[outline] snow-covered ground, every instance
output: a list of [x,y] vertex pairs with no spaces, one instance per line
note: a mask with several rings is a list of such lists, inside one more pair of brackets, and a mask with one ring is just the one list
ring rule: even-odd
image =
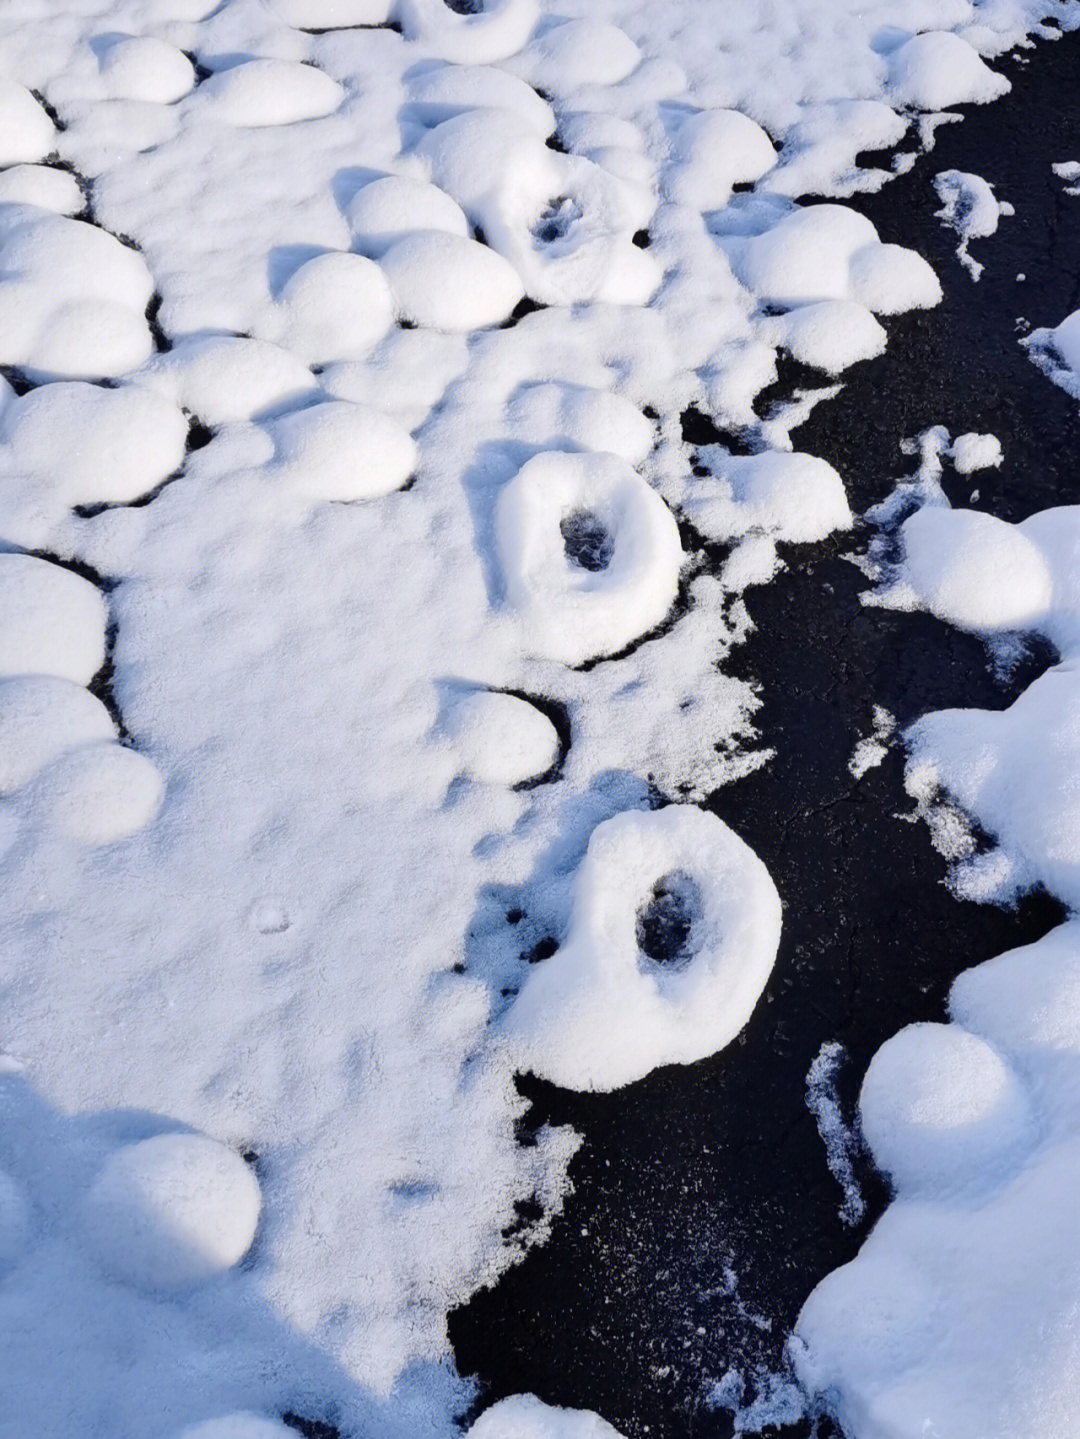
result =
[[[819,540],[854,523],[840,475],[821,458],[791,451],[790,428],[848,367],[886,345],[880,317],[938,303],[941,284],[924,258],[888,243],[842,200],[889,177],[854,160],[1008,88],[991,63],[1051,13],[1065,27],[1078,17],[1058,0],[794,0],[789,5],[609,0],[10,0],[0,11],[0,682],[0,1426],[13,1434],[271,1439],[285,1413],[334,1421],[343,1433],[448,1431],[464,1393],[448,1359],[444,1315],[542,1236],[561,1205],[576,1135],[562,1128],[520,1145],[515,1066],[599,1090],[723,1049],[751,1013],[777,952],[781,902],[761,860],[698,800],[768,760],[752,732],[757,690],[722,667],[753,621],[742,592],[775,573],[778,542]],[[981,1258],[1017,1207],[1069,1184],[1062,1035],[1023,1025],[1019,999],[960,981],[955,1028],[898,1036],[867,1076],[862,1124],[901,1196],[854,1265],[855,1289],[830,1279],[803,1313],[804,1377],[860,1436],[915,1433],[939,1400],[942,1434],[1066,1434],[1077,1294],[1056,1210],[1014,1263],[1053,1271],[1052,1337],[1019,1382],[1013,1328],[954,1325],[964,1352],[947,1354],[887,1237],[901,1207],[990,1174],[999,1198],[908,1226],[926,1256],[952,1255],[946,1302],[980,1308]],[[1001,841],[961,877],[986,895],[1039,880],[1074,906],[1072,688],[1071,512],[1012,527],[931,504],[904,523],[905,559],[891,595],[974,630],[1039,629],[1067,657],[1004,716],[929,716],[912,736],[912,789],[942,788]],[[1001,208],[978,176],[942,174],[943,218],[966,240],[991,233]],[[752,401],[775,377],[778,350],[821,372],[821,391],[764,423]],[[552,1415],[525,1400],[486,1421],[485,1434],[605,1433],[599,1419]],[[1075,383],[1078,346],[1067,321],[1030,345],[1060,383]],[[741,445],[685,445],[679,416],[693,405]],[[992,436],[962,435],[951,448],[962,473],[1000,461]],[[701,541],[731,546],[720,579],[701,571]],[[1041,972],[1070,983],[1061,931]],[[933,444],[926,442],[918,498],[933,503]]]

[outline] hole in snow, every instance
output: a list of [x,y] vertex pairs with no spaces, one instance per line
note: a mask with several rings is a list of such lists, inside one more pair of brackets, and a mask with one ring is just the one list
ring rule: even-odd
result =
[[581,205],[572,196],[562,196],[551,200],[532,225],[531,232],[537,243],[548,244],[564,237],[572,226],[582,215]]
[[483,0],[444,0],[445,6],[456,14],[468,16],[482,13],[484,7]]
[[607,568],[610,563],[614,548],[613,540],[609,532],[597,516],[587,511],[574,511],[563,518],[560,525],[566,555],[570,563],[590,572],[598,572]]
[[693,951],[690,943],[694,917],[699,907],[699,891],[694,881],[686,873],[674,872],[658,880],[649,899],[638,911],[636,929],[637,944],[643,955],[657,963],[678,966],[688,961]]

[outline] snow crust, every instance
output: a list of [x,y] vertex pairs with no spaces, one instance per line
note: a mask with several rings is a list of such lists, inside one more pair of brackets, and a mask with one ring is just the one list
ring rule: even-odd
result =
[[[558,1130],[520,1147],[514,1063],[565,1064],[576,1082],[606,1086],[722,1048],[750,1014],[775,955],[780,905],[760,861],[694,802],[764,761],[753,732],[756,690],[724,669],[752,621],[739,592],[776,572],[783,547],[851,524],[840,478],[752,410],[782,348],[833,375],[881,350],[880,316],[938,300],[936,277],[841,206],[797,203],[881,186],[888,172],[856,166],[858,151],[896,145],[916,110],[1001,91],[987,63],[1067,6],[882,0],[855,8],[806,0],[778,7],[677,3],[662,18],[646,0],[491,0],[471,13],[436,0],[17,0],[0,22],[0,366],[0,590],[2,915],[4,1072],[0,1212],[12,1220],[0,1369],[4,1413],[45,1439],[93,1434],[102,1413],[115,1439],[277,1433],[280,1414],[329,1415],[346,1432],[449,1435],[464,1394],[448,1367],[444,1314],[543,1236],[561,1202],[576,1136]],[[606,952],[585,921],[606,896],[640,1047],[570,1052],[557,1016],[589,1031],[589,994],[564,974],[567,950],[587,960],[580,984],[601,986]],[[638,910],[677,862],[695,950],[681,969],[638,950]],[[702,525],[738,544],[718,581],[688,567],[677,523],[696,504]],[[690,406],[749,435],[749,457],[683,444],[677,418]],[[180,1126],[213,1162],[155,1159]],[[642,889],[601,861],[611,835],[622,835]],[[257,1151],[263,1214],[251,1249],[254,1206],[245,1151]],[[196,1250],[214,1274],[170,1290]],[[521,1239],[505,1239],[527,1200],[542,1216]],[[521,956],[554,934],[562,948],[534,966]]]

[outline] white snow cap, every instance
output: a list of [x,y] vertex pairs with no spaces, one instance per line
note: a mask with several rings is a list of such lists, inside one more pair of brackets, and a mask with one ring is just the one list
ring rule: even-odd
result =
[[905,552],[904,573],[923,606],[937,617],[964,629],[979,631],[1032,627],[1045,615],[1051,602],[1052,582],[1049,567],[1038,546],[1018,528],[983,512],[927,505],[905,520],[900,532]]
[[[715,816],[692,807],[675,805],[660,810],[625,812],[596,826],[575,877],[569,930],[557,953],[531,970],[503,1024],[516,1064],[568,1088],[610,1090],[639,1079],[660,1065],[693,1062],[723,1049],[745,1025],[771,972],[780,937],[781,902],[766,868],[749,847]],[[658,906],[658,921],[681,936],[671,958],[653,959],[640,948],[650,906]]]
[[667,187],[671,199],[703,212],[722,209],[727,203],[735,185],[755,182],[776,165],[776,151],[767,133],[752,119],[738,111],[721,109],[698,112],[686,118],[678,128],[674,141],[676,164],[670,172]]
[[85,744],[114,739],[115,724],[102,702],[80,685],[66,679],[42,675],[25,675],[0,680],[0,794],[19,788],[50,762],[67,751]]
[[158,812],[165,789],[159,771],[145,755],[111,742],[98,742],[71,749],[38,774],[29,792],[33,807],[44,816],[46,823],[71,840],[88,845],[107,845],[126,839],[143,829]]
[[892,54],[890,66],[892,94],[897,103],[924,110],[939,111],[958,104],[991,102],[1011,89],[1008,80],[988,67],[975,49],[960,36],[949,31],[930,31],[907,40]]
[[500,1401],[484,1411],[468,1430],[468,1439],[622,1439],[617,1430],[592,1411],[566,1409],[545,1404],[533,1395],[514,1395]]
[[9,79],[0,77],[0,166],[5,166],[36,162],[45,158],[54,148],[56,131],[52,121],[38,101],[29,90]]
[[453,744],[464,772],[478,781],[506,785],[519,785],[535,779],[552,769],[559,754],[559,738],[553,723],[544,713],[528,700],[508,694],[481,690],[466,694],[454,704],[445,727],[445,736]]
[[277,1419],[248,1412],[238,1412],[214,1417],[186,1427],[176,1439],[293,1439],[297,1431]]
[[407,176],[389,175],[375,179],[359,189],[347,208],[347,219],[360,249],[367,255],[377,259],[398,240],[418,230],[443,231],[466,238],[470,235],[469,223],[462,209],[450,196],[433,184]]
[[228,336],[207,336],[177,343],[169,353],[156,357],[140,376],[148,385],[170,395],[174,400],[211,427],[267,415],[300,401],[317,390],[316,381],[307,366],[292,353],[268,341]]
[[953,442],[950,451],[954,467],[959,474],[967,475],[985,469],[1000,467],[1003,455],[1001,443],[995,435],[970,432],[958,436]]
[[327,401],[291,413],[274,421],[269,427],[277,447],[276,478],[307,499],[347,501],[376,498],[400,489],[413,472],[417,456],[416,444],[396,420],[380,411],[343,401]]
[[146,1289],[177,1289],[208,1280],[237,1264],[252,1244],[260,1210],[260,1189],[252,1170],[234,1150],[198,1134],[174,1133],[160,1135],[116,1150],[105,1162],[85,1199],[83,1217],[85,1233],[98,1259],[114,1277]]
[[322,117],[337,110],[346,93],[340,84],[314,66],[281,59],[258,58],[245,61],[218,72],[205,81],[198,91],[199,102],[211,108],[216,118],[238,128],[284,125]]
[[713,475],[695,478],[689,485],[683,507],[687,517],[708,538],[718,540],[734,539],[757,529],[779,539],[794,542],[820,541],[836,530],[851,528],[852,517],[841,478],[829,463],[812,455],[785,451],[767,451],[753,456],[734,456],[704,448],[699,455],[713,469]]
[[873,358],[884,352],[887,338],[885,330],[867,307],[848,300],[836,299],[801,305],[780,316],[767,320],[764,327],[767,334],[775,335],[796,361],[835,375],[857,362]]
[[380,260],[402,317],[420,326],[451,331],[466,331],[497,324],[508,318],[525,293],[518,273],[501,255],[474,240],[440,230],[424,230],[408,234],[385,250]]
[[330,252],[307,261],[294,272],[283,288],[280,298],[281,329],[270,337],[308,364],[321,364],[364,357],[391,328],[394,317],[394,303],[387,280],[378,265],[364,256],[343,252]]
[[104,662],[107,612],[104,599],[97,587],[77,574],[41,558],[11,553],[0,554],[0,676],[27,674],[48,674],[86,685]]
[[627,398],[613,391],[550,381],[526,385],[516,392],[506,406],[505,420],[508,433],[521,442],[543,450],[563,446],[619,455],[632,465],[641,463],[651,451],[656,435],[653,422]]
[[509,607],[519,617],[527,646],[533,653],[573,665],[621,650],[664,619],[674,604],[683,554],[676,521],[659,495],[623,460],[614,455],[549,452],[530,459],[499,494],[496,510],[496,533]]
[[195,85],[195,70],[189,58],[180,50],[163,40],[152,36],[121,37],[109,46],[102,57],[101,68],[107,83],[107,92],[112,98],[168,105],[174,103],[189,93]]

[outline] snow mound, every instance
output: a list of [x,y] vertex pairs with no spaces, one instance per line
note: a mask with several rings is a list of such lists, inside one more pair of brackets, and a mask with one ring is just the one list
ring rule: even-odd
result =
[[481,1414],[468,1431],[469,1439],[620,1439],[618,1431],[592,1411],[566,1409],[545,1404],[533,1395],[514,1395],[496,1403]]
[[442,190],[428,182],[405,176],[389,175],[372,181],[358,190],[347,208],[347,218],[359,249],[376,260],[397,241],[418,230],[443,231],[468,239],[470,233],[468,220],[458,204]]
[[76,178],[68,172],[37,164],[19,164],[0,172],[0,204],[28,205],[60,215],[72,216],[84,208],[85,200]]
[[534,85],[541,89],[565,94],[584,86],[614,85],[626,79],[639,65],[643,54],[637,44],[617,25],[592,19],[569,19],[548,28],[531,44],[517,62]]
[[956,437],[952,444],[951,455],[954,467],[959,474],[966,475],[985,469],[996,468],[1001,465],[1003,457],[1002,447],[998,438],[992,434],[984,434],[969,432]]
[[477,107],[509,110],[533,127],[541,139],[547,139],[556,129],[556,120],[551,105],[521,78],[495,66],[477,65],[446,65],[426,70],[410,79],[409,94],[413,112],[419,114],[427,125],[436,124]]
[[452,7],[442,0],[399,0],[397,11],[406,38],[420,42],[426,52],[441,59],[461,64],[486,65],[506,59],[515,54],[524,46],[535,26],[540,14],[536,0],[487,0],[475,6],[465,3]]
[[940,111],[954,105],[991,102],[1011,90],[1009,81],[989,68],[975,49],[960,36],[949,31],[930,31],[908,39],[894,51],[890,63],[890,87],[894,102],[921,110]]
[[313,365],[364,357],[391,328],[394,318],[394,302],[384,274],[372,260],[352,253],[332,252],[311,259],[297,269],[285,285],[280,296],[282,328],[272,338],[303,361]]
[[56,131],[53,123],[32,93],[12,80],[0,76],[0,167],[41,161],[54,149]]
[[46,817],[46,822],[72,841],[88,845],[107,845],[130,837],[144,828],[158,812],[164,792],[162,779],[152,762],[140,753],[111,742],[97,742],[69,750],[37,775],[30,792],[32,806]]
[[554,956],[532,969],[503,1024],[517,1066],[571,1089],[611,1090],[641,1078],[660,1065],[695,1062],[724,1048],[745,1025],[771,972],[780,936],[781,904],[766,867],[719,818],[691,807],[674,805],[660,810],[625,812],[596,826],[574,878],[572,911],[567,936]]
[[204,1282],[235,1266],[249,1249],[254,1238],[260,1210],[260,1187],[251,1169],[235,1151],[202,1135],[172,1132],[120,1148],[106,1160],[86,1196],[82,1213],[85,1234],[99,1262],[116,1278],[146,1290],[177,1289]]
[[545,774],[555,765],[560,749],[559,737],[550,719],[527,700],[509,694],[475,690],[462,698],[454,705],[445,728],[445,737],[452,743],[463,772],[481,782],[506,785],[524,784]]
[[9,491],[27,491],[12,502],[53,522],[74,506],[101,503],[126,503],[140,498],[178,470],[184,458],[188,424],[179,407],[163,395],[129,385],[109,390],[79,380],[40,387],[15,400],[0,417],[0,469],[12,472],[6,484]]
[[413,232],[390,246],[380,259],[401,316],[419,326],[449,331],[469,331],[505,321],[525,294],[518,274],[505,259],[477,241],[442,231]]
[[926,505],[906,520],[900,530],[905,553],[904,572],[921,605],[938,617],[961,628],[978,632],[1014,628],[1032,628],[1050,608],[1053,587],[1050,569],[1039,547],[1018,528],[983,512]]
[[212,75],[199,89],[199,100],[212,110],[215,119],[240,128],[286,125],[322,117],[338,110],[346,93],[340,84],[314,66],[281,59],[259,58],[244,61]]
[[70,680],[41,675],[27,675],[0,680],[0,794],[19,788],[50,762],[67,751],[86,744],[115,738],[115,726],[105,706],[86,689]]
[[293,412],[273,422],[269,427],[277,446],[276,478],[307,499],[348,501],[378,498],[401,488],[413,473],[417,457],[416,445],[409,435],[394,419],[380,411],[343,401],[328,401]]
[[1080,398],[1080,309],[1068,316],[1054,328],[1037,328],[1022,341],[1032,359],[1051,380],[1076,398]]
[[239,1412],[215,1417],[187,1427],[178,1435],[176,1439],[292,1439],[297,1431],[276,1419],[248,1412]]
[[993,1180],[1003,1159],[1021,1144],[1032,1122],[1024,1085],[991,1045],[954,1025],[925,1023],[910,1026],[886,1042],[876,1053],[865,1076],[859,1102],[862,1131],[878,1165],[904,1194]]
[[1011,205],[998,202],[990,185],[979,176],[954,170],[938,173],[934,180],[934,187],[944,205],[936,216],[960,236],[957,256],[975,281],[979,280],[984,267],[969,256],[967,247],[972,239],[992,236],[997,230],[1000,216],[1013,214]]
[[6,272],[0,291],[0,363],[19,367],[36,379],[116,377],[134,368],[148,358],[154,346],[144,313],[153,293],[153,282],[142,257],[96,226],[25,206],[12,206],[0,211],[0,270]]
[[118,38],[106,51],[101,66],[107,85],[107,93],[114,99],[170,105],[185,97],[195,86],[195,70],[190,60],[181,50],[161,39],[151,36]]
[[691,115],[679,126],[674,143],[676,164],[668,174],[666,186],[670,199],[702,212],[722,209],[728,202],[735,184],[754,184],[776,165],[776,151],[767,133],[749,117],[736,110],[710,110]]
[[212,427],[261,417],[290,406],[314,394],[318,386],[308,367],[290,352],[268,341],[230,336],[208,336],[180,342],[168,353],[155,359],[139,376],[148,386],[168,394],[178,404]]
[[621,650],[665,619],[675,599],[683,554],[676,521],[660,497],[626,462],[613,455],[550,452],[531,458],[499,494],[496,509],[497,544],[505,580],[507,604],[519,619],[527,648],[538,655],[573,665]]
[[707,447],[698,453],[714,474],[693,480],[683,506],[686,516],[706,537],[716,540],[736,539],[752,531],[764,531],[774,538],[794,542],[815,542],[853,523],[841,478],[832,466],[819,457],[784,451],[769,451],[750,456],[732,456]]
[[49,561],[28,555],[0,553],[0,677],[27,674],[49,675],[86,685],[104,663],[107,609],[100,591],[87,580]]
[[797,361],[834,375],[858,362],[876,357],[884,352],[887,338],[885,330],[867,307],[848,300],[836,299],[801,305],[770,322],[779,341]]
[[270,8],[288,25],[318,30],[384,25],[389,19],[393,8],[393,0],[270,0]]
[[737,277],[764,303],[785,308],[827,300],[851,300],[877,313],[887,315],[936,305],[941,299],[940,284],[927,262],[913,251],[880,242],[874,224],[850,208],[833,204],[815,204],[792,210],[762,234],[750,237],[720,236]]
[[641,464],[651,451],[656,435],[653,424],[643,412],[625,397],[610,391],[553,382],[542,382],[525,386],[516,392],[506,406],[505,419],[507,431],[515,440],[540,450],[566,447],[618,455],[632,465]]

